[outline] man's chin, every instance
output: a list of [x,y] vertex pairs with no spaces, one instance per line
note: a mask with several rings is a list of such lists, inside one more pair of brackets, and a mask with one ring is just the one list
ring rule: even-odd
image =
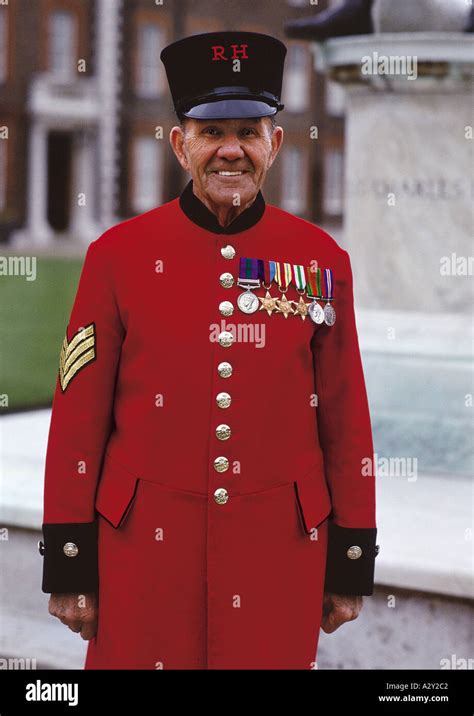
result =
[[235,206],[236,195],[240,195],[240,203],[244,205],[250,202],[255,198],[257,191],[253,183],[244,177],[230,177],[222,178],[217,175],[212,175],[207,182],[207,192],[210,199],[213,203],[222,206]]

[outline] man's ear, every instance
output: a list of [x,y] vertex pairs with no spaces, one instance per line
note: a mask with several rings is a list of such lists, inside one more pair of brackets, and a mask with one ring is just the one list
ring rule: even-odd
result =
[[284,129],[280,126],[276,126],[274,129],[271,137],[272,149],[269,160],[268,168],[270,168],[279,152],[283,142],[284,136]]
[[187,158],[184,149],[184,133],[183,129],[179,126],[173,126],[170,132],[169,139],[172,148],[180,164],[184,170],[189,171],[189,167]]

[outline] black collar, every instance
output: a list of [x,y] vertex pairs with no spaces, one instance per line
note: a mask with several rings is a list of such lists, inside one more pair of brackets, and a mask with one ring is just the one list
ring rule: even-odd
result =
[[181,194],[179,199],[180,207],[189,219],[203,228],[215,233],[222,234],[234,234],[247,230],[256,224],[262,217],[265,211],[266,203],[260,190],[253,203],[246,209],[233,221],[226,227],[222,227],[219,223],[216,217],[193,192],[193,182],[191,178]]

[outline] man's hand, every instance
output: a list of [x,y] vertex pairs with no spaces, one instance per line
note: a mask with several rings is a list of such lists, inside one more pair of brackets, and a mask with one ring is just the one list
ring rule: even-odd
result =
[[329,633],[333,632],[346,622],[354,620],[358,617],[363,605],[363,596],[339,595],[325,591],[323,601],[323,616],[321,626],[324,632]]
[[96,635],[97,627],[98,612],[97,597],[95,593],[78,594],[72,593],[52,593],[49,601],[48,610],[51,615],[56,617],[73,631],[79,633],[84,640],[90,640]]

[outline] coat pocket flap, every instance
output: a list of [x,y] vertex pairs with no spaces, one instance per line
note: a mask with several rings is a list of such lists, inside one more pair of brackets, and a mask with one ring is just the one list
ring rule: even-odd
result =
[[102,471],[95,499],[95,508],[114,528],[118,528],[124,521],[133,503],[137,488],[139,478],[135,476],[114,461],[106,454]]
[[312,529],[317,528],[329,514],[332,508],[331,500],[325,477],[319,461],[314,467],[303,476],[294,481],[295,492],[300,516],[304,531],[309,535]]

